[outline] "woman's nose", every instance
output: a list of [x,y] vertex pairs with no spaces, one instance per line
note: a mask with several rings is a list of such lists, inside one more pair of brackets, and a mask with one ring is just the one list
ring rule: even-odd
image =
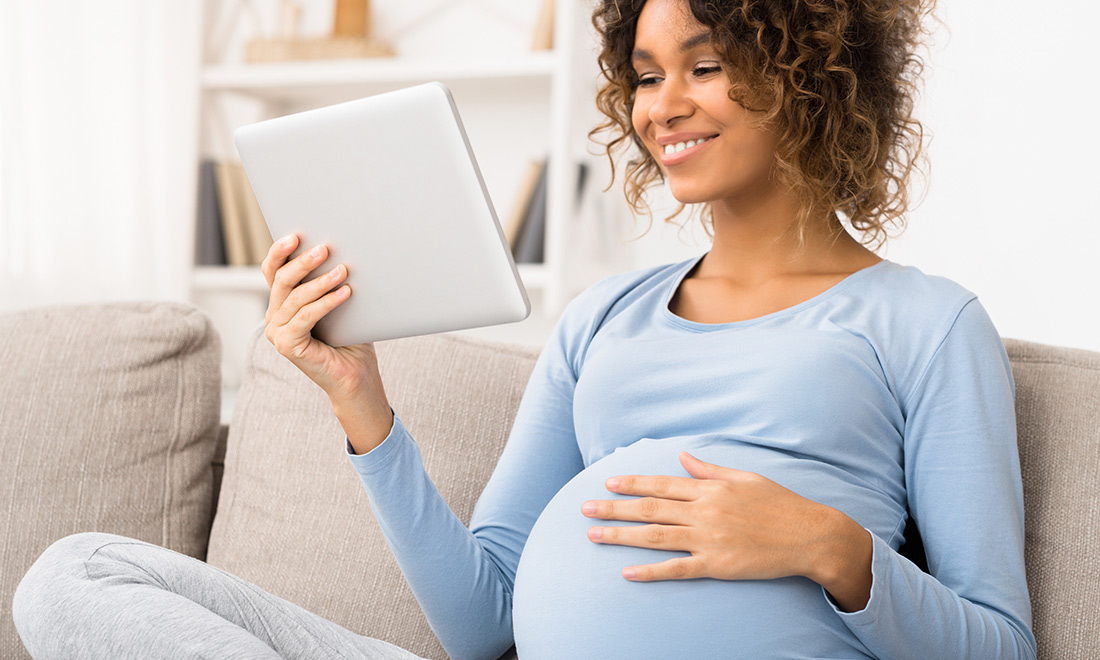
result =
[[694,110],[694,105],[691,101],[686,85],[675,77],[670,77],[661,82],[656,97],[649,110],[650,120],[660,126],[668,127],[677,120],[691,115]]

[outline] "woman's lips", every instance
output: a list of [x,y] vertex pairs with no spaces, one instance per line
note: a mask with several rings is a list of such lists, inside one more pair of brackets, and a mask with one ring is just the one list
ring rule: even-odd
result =
[[717,137],[716,135],[688,140],[683,140],[665,145],[657,145],[661,150],[659,157],[662,165],[671,166],[679,164],[689,159],[711,144]]

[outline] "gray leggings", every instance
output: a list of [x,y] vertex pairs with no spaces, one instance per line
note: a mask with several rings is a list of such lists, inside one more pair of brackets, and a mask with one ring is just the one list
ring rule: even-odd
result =
[[59,658],[198,658],[211,659],[296,658],[350,658],[380,660],[417,660],[417,656],[385,642],[363,637],[200,561],[154,545],[118,536],[89,533],[67,537],[49,547],[26,574],[15,594],[12,614],[21,639],[36,660]]

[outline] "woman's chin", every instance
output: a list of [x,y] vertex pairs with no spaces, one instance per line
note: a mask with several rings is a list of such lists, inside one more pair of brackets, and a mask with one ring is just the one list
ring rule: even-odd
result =
[[685,205],[699,204],[703,204],[715,201],[717,196],[706,190],[702,189],[698,186],[687,183],[678,183],[674,180],[670,179],[668,184],[668,188],[673,198],[678,202]]

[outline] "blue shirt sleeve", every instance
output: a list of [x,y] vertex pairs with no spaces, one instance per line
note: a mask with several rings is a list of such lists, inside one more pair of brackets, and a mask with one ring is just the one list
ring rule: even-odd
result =
[[537,361],[518,410],[508,443],[473,513],[469,529],[454,515],[426,474],[417,446],[396,414],[393,430],[384,442],[366,455],[350,455],[382,530],[429,623],[451,659],[497,658],[512,645],[512,591],[520,554],[533,525],[549,500],[584,467],[573,429],[572,402],[576,377],[574,357],[585,335],[584,316],[567,312]]
[[922,536],[930,574],[925,573],[873,534],[872,595],[866,608],[856,613],[838,613],[857,637],[878,657],[895,659],[962,658],[1036,658],[1024,564],[1024,528],[1023,501],[1014,412],[1014,386],[1010,365],[998,334],[979,302],[972,300],[964,306],[905,402],[905,474],[910,512]]

